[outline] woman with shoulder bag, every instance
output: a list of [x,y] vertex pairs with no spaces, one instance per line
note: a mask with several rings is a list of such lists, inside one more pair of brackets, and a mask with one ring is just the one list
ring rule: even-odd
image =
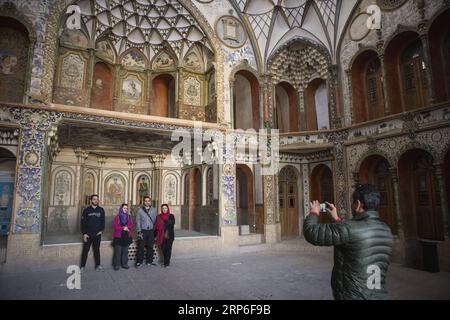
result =
[[114,270],[119,270],[120,266],[125,269],[129,269],[128,262],[128,250],[129,246],[132,242],[132,234],[133,222],[131,217],[128,212],[128,204],[122,204],[119,210],[119,213],[115,216],[113,225],[114,235],[113,246],[114,244],[114,253],[113,262]]
[[161,250],[163,254],[164,263],[164,267],[168,267],[170,264],[172,246],[174,239],[174,231],[175,219],[174,215],[170,213],[169,207],[166,203],[161,206],[161,213],[157,217],[156,221],[157,239],[157,243]]

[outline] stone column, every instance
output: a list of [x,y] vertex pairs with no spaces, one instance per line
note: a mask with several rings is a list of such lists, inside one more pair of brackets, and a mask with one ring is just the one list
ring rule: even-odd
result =
[[[81,210],[84,204],[84,200],[82,197],[83,188],[84,184],[84,166],[85,162],[89,155],[89,152],[80,147],[74,149],[74,152],[77,158],[76,172],[75,181],[76,185],[75,189],[76,191],[74,197],[75,201],[75,205],[79,213],[77,222],[81,220]],[[81,199],[81,204],[80,202]]]
[[237,127],[236,126],[234,118],[235,109],[234,100],[235,79],[234,77],[232,78],[230,77],[229,85],[230,87],[230,119],[229,123],[233,124],[230,126],[233,128]]
[[269,129],[273,127],[273,107],[274,87],[271,82],[271,77],[268,73],[263,76],[263,82],[260,86],[260,128],[264,128]]
[[441,205],[442,218],[442,222],[444,227],[444,235],[446,239],[450,239],[450,230],[448,214],[448,205],[446,197],[446,191],[444,177],[444,164],[439,163],[441,164],[435,164],[435,175],[437,180]]
[[426,67],[425,72],[427,80],[428,92],[428,102],[433,104],[436,100],[435,91],[431,59],[431,54],[429,45],[428,30],[427,26],[425,21],[421,21],[418,27],[419,31],[419,36],[422,43],[423,50],[424,60]]
[[86,92],[88,93],[88,96],[86,100],[87,107],[91,107],[91,99],[92,93],[93,81],[95,62],[95,50],[91,48],[88,49],[89,55],[89,57],[87,69],[87,88]]
[[133,191],[134,177],[133,170],[135,166],[136,162],[136,159],[134,158],[129,158],[127,159],[127,163],[129,170],[128,179],[129,183],[127,193],[128,195],[126,200],[129,206],[130,211],[133,204]]
[[121,89],[120,86],[120,65],[116,65],[114,66],[113,75],[113,92],[112,111],[116,111],[119,100],[119,93]]
[[15,122],[19,123],[21,127],[20,147],[18,156],[17,177],[17,184],[15,188],[15,211],[13,225],[11,229],[13,233],[39,234],[41,230],[42,216],[41,208],[43,196],[43,185],[44,179],[48,178],[43,171],[46,154],[46,134],[49,128],[59,120],[61,114],[34,109],[13,109],[9,111],[13,114]]
[[299,116],[299,131],[306,131],[307,129],[307,119],[305,109],[305,98],[304,89],[302,88],[298,90]]
[[340,128],[342,125],[340,118],[341,114],[339,106],[339,95],[338,72],[338,65],[332,65],[328,67],[327,83],[328,99],[329,109],[330,115],[329,113],[330,121],[330,129],[335,128]]
[[[276,243],[281,241],[281,228],[279,212],[278,177],[278,169],[269,174],[265,172],[264,165],[262,165],[263,183],[264,207],[264,215],[265,219],[264,228],[265,239],[266,243]],[[272,99],[274,95],[274,87],[270,82],[270,78],[267,74],[265,77],[264,90],[264,109],[264,128],[267,129],[268,136],[266,139],[267,145],[269,148],[267,156],[272,159],[270,166],[278,168],[278,164],[279,158],[274,155],[279,153],[271,149],[278,146],[273,144],[275,138],[270,135],[270,131],[273,126],[273,106]],[[260,149],[262,143],[260,139]],[[264,153],[264,150],[259,151]]]
[[333,152],[334,154],[334,176],[335,184],[337,187],[337,207],[339,215],[345,215],[349,216],[350,212],[348,212],[346,208],[347,199],[346,174],[345,176],[346,168],[346,162],[344,150],[344,143],[348,135],[348,131],[336,131],[328,134],[328,139],[334,146]]
[[189,206],[189,230],[195,230],[195,221],[196,191],[197,193],[196,186],[196,177],[195,168],[191,168],[189,172],[189,202],[188,200]]
[[309,181],[310,183],[309,170],[309,165],[307,160],[302,158],[301,163],[301,171],[302,175],[301,177],[302,181],[303,197],[304,219],[309,213],[310,207],[310,186]]
[[380,65],[382,72],[382,86],[384,102],[385,110],[385,115],[389,115],[391,112],[390,104],[389,99],[389,94],[387,82],[387,72],[385,64],[385,58],[384,53],[379,53],[378,56],[380,61]]
[[275,243],[281,241],[281,227],[279,214],[278,193],[278,179],[277,175],[269,175],[263,176],[264,198],[264,211],[265,221],[264,225],[265,229],[264,231],[266,243]]
[[155,193],[156,194],[152,195],[152,200],[154,200],[155,206],[158,212],[160,206],[162,203],[162,188],[163,190],[162,181],[162,173],[163,169],[162,168],[166,155],[164,154],[157,154],[151,156],[151,160],[154,164],[153,169],[153,179],[152,179],[155,186],[154,191],[155,189]]
[[236,186],[236,174],[235,151],[235,147],[234,143],[235,139],[234,134],[227,133],[224,137],[224,145],[221,154],[222,162],[219,166],[219,195],[220,231],[222,252],[226,254],[234,252],[238,250],[239,238],[239,228],[237,224]]
[[396,224],[398,236],[400,239],[404,239],[404,233],[401,216],[400,200],[399,189],[399,182],[398,178],[397,169],[395,168],[389,168],[389,171],[391,175],[392,179],[393,188],[394,196],[395,210],[396,220]]
[[345,71],[347,78],[348,87],[348,91],[350,106],[351,120],[351,124],[355,123],[355,112],[354,107],[355,109],[355,103],[353,99],[353,88],[352,75],[352,71],[350,67],[349,69]]

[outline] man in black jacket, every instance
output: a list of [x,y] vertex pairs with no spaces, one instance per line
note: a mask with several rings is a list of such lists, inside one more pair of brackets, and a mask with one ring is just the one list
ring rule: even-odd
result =
[[82,272],[86,264],[87,258],[91,245],[93,246],[95,265],[95,270],[98,271],[104,271],[104,270],[100,263],[100,251],[101,235],[105,228],[105,213],[103,208],[99,206],[99,196],[94,194],[90,196],[90,206],[84,209],[81,220],[81,232],[83,235],[83,247],[81,264],[80,268]]
[[377,210],[380,202],[380,195],[375,186],[367,184],[358,186],[353,194],[352,219],[341,221],[333,204],[327,203],[329,212],[336,223],[317,224],[317,219],[321,211],[319,201],[312,201],[310,214],[304,221],[304,238],[313,245],[322,246],[334,246],[334,264],[331,282],[333,295],[336,300],[349,299],[387,299],[386,276],[392,251],[393,237],[388,226],[380,220]]

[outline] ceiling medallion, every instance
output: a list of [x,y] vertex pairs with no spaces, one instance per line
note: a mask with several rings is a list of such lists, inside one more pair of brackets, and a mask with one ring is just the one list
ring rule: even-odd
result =
[[232,16],[226,15],[228,16],[223,16],[219,18],[216,22],[215,27],[215,31],[218,37],[222,43],[231,48],[239,48],[243,46],[247,40],[247,36],[244,28],[241,22],[236,18]]
[[407,0],[377,0],[377,4],[381,9],[385,11],[389,11],[394,10],[400,7],[404,4],[405,4]]
[[364,39],[370,32],[371,31],[367,26],[367,22],[370,18],[369,14],[365,12],[360,13],[354,17],[350,25],[349,31],[349,35],[352,41],[360,41]]

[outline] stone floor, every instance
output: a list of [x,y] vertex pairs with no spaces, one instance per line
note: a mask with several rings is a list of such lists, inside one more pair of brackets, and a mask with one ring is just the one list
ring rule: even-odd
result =
[[[138,269],[133,267],[128,270],[114,271],[111,266],[105,265],[106,272],[95,272],[91,264],[81,276],[81,290],[70,290],[66,288],[67,275],[65,268],[49,266],[48,270],[29,273],[0,271],[0,299],[153,299],[179,299],[183,300],[200,299],[210,300],[275,299],[332,299],[330,287],[330,274],[332,267],[332,253],[301,252],[277,250],[243,254],[238,256],[195,259],[179,259],[173,258],[172,265],[166,269],[159,266],[145,267]],[[406,268],[392,263],[388,276],[388,286],[391,299],[450,299],[450,273],[430,273]],[[91,263],[92,257],[88,257]]]

